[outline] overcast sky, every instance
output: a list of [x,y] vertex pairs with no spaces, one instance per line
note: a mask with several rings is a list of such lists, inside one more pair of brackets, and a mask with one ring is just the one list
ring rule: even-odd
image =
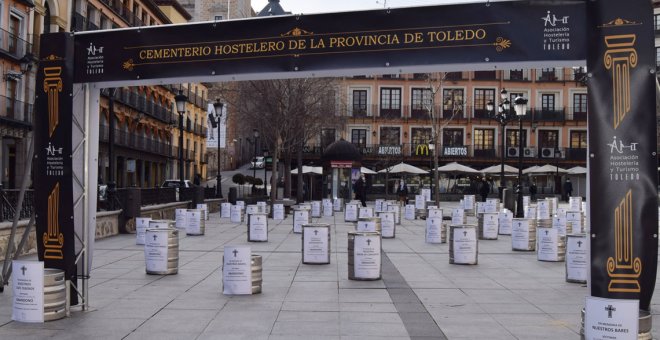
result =
[[[454,3],[479,2],[485,1],[467,0],[280,0],[280,3],[284,10],[297,14],[301,13],[306,14],[328,12],[336,12],[356,10],[376,9],[385,7],[385,2],[387,7],[404,7],[430,5]],[[269,0],[252,0],[252,8],[257,12],[264,8]]]

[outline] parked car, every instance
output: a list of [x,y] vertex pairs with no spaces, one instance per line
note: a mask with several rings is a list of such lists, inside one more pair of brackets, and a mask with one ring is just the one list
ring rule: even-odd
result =
[[[163,188],[179,188],[180,186],[180,180],[172,179],[170,180],[165,180],[161,186]],[[193,186],[193,183],[189,180],[184,180],[184,186],[185,188],[189,188]]]
[[260,156],[252,159],[251,165],[251,169],[263,169],[265,166],[265,161],[264,157]]

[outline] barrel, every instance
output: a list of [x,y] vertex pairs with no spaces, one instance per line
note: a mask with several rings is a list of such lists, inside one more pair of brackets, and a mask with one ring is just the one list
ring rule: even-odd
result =
[[380,218],[381,230],[381,234],[382,238],[395,238],[396,228],[396,221],[394,212],[380,212],[377,217]]
[[[540,220],[544,220],[549,219],[554,215],[554,211],[552,203],[552,201],[546,200],[540,200],[537,202],[536,211],[536,218]],[[531,215],[530,218],[534,218]]]
[[394,214],[394,221],[396,225],[400,225],[401,223],[401,205],[399,204],[390,204],[388,203],[386,212],[393,212]]
[[574,211],[580,211],[581,209],[582,197],[578,197],[570,197],[569,200],[569,209],[567,210]]
[[476,225],[450,225],[449,242],[449,263],[452,264],[477,265],[478,261],[478,246]]
[[[442,233],[443,219],[436,217],[431,217],[426,219],[425,240],[426,243],[436,244],[439,243],[444,243],[442,240]],[[445,235],[445,243],[446,241],[446,233]]]
[[358,280],[365,281],[381,279],[381,238],[379,233],[367,232],[348,232],[348,278],[351,280]]
[[205,224],[204,211],[199,209],[188,209],[186,217],[186,234],[192,236],[203,236],[205,233]]
[[333,206],[334,212],[342,212],[344,208],[344,199],[342,198],[335,198],[333,201]]
[[309,224],[303,225],[302,242],[302,264],[330,264],[331,237],[329,224],[318,224]]
[[230,218],[231,214],[231,203],[221,203],[220,216],[222,218]]
[[323,199],[322,204],[323,212],[323,216],[328,217],[332,217],[334,214],[334,212],[332,200],[328,199]]
[[311,217],[316,218],[320,218],[322,214],[322,206],[321,201],[312,201],[311,204]]
[[537,213],[536,206],[524,205],[524,218],[532,219],[536,219],[537,217]]
[[566,236],[566,273],[565,277],[567,282],[578,283],[587,283],[587,277],[590,269],[589,256],[587,244],[586,234],[570,234]]
[[464,195],[463,200],[463,209],[465,210],[465,214],[468,216],[475,216],[476,212],[476,207],[475,202],[476,204],[476,199],[475,195]]
[[572,228],[572,233],[581,233],[585,232],[585,224],[584,215],[579,211],[567,211],[566,213],[566,217],[567,223],[571,222]]
[[496,213],[500,211],[500,199],[496,198],[488,198],[486,201],[485,213]]
[[175,227],[178,229],[182,230],[186,230],[186,223],[187,209],[175,209]]
[[361,218],[370,218],[374,217],[374,213],[372,208],[368,207],[360,207],[358,211],[358,219]]
[[556,213],[552,220],[552,227],[558,230],[560,235],[564,235],[571,234],[572,232],[572,223],[568,222],[567,221],[565,217],[559,216]]
[[467,224],[467,215],[464,209],[460,208],[452,209],[452,213],[451,218],[452,216],[451,223],[453,225],[462,225]]
[[561,235],[557,229],[550,227],[545,227],[537,226],[537,243],[536,247],[537,251],[537,260],[549,262],[564,262],[566,250],[565,235]]
[[344,218],[345,222],[357,222],[358,216],[358,205],[348,203],[350,204],[346,204],[344,212]]
[[480,213],[477,217],[478,239],[483,240],[498,240],[499,219],[497,213]]
[[145,234],[146,230],[149,226],[149,221],[152,219],[148,217],[137,217],[135,218],[136,224],[136,245],[144,245],[145,239]]
[[416,217],[416,213],[414,205],[406,205],[405,208],[404,212],[404,216],[406,220],[414,220]]
[[256,213],[260,213],[262,209],[257,205],[248,205],[245,209],[245,214],[248,215],[254,214]]
[[247,230],[247,242],[268,242],[268,221],[266,213],[256,213],[249,216]]
[[502,235],[511,235],[512,231],[512,226],[513,214],[510,210],[506,209],[502,209],[499,213],[498,218],[499,216],[499,234]]
[[244,210],[242,206],[238,205],[233,205],[230,210],[230,221],[233,223],[242,223],[244,220]]
[[262,272],[262,256],[258,255],[251,255],[251,276],[252,294],[260,294],[262,291],[262,283],[263,279]]
[[415,209],[415,218],[417,219],[426,220],[427,218],[427,213],[428,213],[427,209],[423,208],[425,209]]
[[437,208],[435,209],[428,209],[427,214],[427,218],[433,218],[433,217],[442,219],[443,215],[443,210],[441,209],[437,209]]
[[381,219],[378,217],[371,217],[367,218],[359,218],[356,227],[356,231],[361,232],[375,232],[382,233],[382,228]]
[[179,249],[179,231],[173,228],[161,229],[151,229],[147,229],[145,240],[145,249],[146,273],[149,274],[163,275],[176,274],[178,271]]
[[293,232],[296,233],[302,233],[302,226],[306,224],[310,224],[311,223],[311,219],[310,215],[311,209],[307,209],[304,207],[299,207],[298,210],[294,210],[293,223]]
[[[653,340],[652,331],[652,316],[650,312],[645,310],[639,310],[638,329],[637,340]],[[585,335],[584,329],[585,319],[585,310],[584,307],[581,311],[581,322],[579,332],[581,340],[585,339],[584,335]]]
[[197,204],[195,208],[202,211],[203,220],[209,220],[208,207],[209,206],[205,203],[201,203],[203,204]]
[[536,220],[532,219],[520,218],[514,218],[512,224],[512,233],[511,237],[512,243],[512,250],[517,251],[534,251],[536,243],[536,226],[537,228]]
[[44,321],[52,321],[61,319],[66,316],[66,304],[67,300],[65,278],[64,271],[60,269],[44,268]]

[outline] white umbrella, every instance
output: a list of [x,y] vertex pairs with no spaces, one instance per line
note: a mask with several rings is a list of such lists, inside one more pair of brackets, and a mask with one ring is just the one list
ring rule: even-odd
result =
[[575,175],[586,174],[587,174],[588,170],[587,168],[579,166],[577,166],[567,170],[569,174]]
[[[482,169],[481,172],[488,174],[497,174],[501,173],[501,165],[493,165],[493,166]],[[505,174],[507,173],[512,174],[516,174],[518,173],[518,169],[509,165],[505,164],[504,169]]]
[[524,174],[527,174],[533,171],[538,168],[540,167],[536,166],[533,166],[522,170],[523,175]]
[[367,175],[377,174],[378,173],[374,171],[365,167],[361,167],[361,173]]
[[569,172],[568,171],[562,168],[557,167],[557,166],[546,164],[530,171],[529,173],[534,174],[549,174],[560,173],[564,174]]
[[395,173],[416,174],[429,174],[427,173],[429,172],[424,170],[408,164],[402,162],[402,163],[396,165],[382,170],[378,171],[378,173]]
[[439,167],[434,170],[439,172],[460,173],[479,173],[481,172],[477,170],[467,166],[460,164],[456,162],[453,162]]
[[[302,174],[315,174],[322,175],[323,173],[323,169],[322,167],[304,166],[302,168]],[[291,169],[291,173],[297,175],[299,171],[299,169],[297,168],[292,170]]]

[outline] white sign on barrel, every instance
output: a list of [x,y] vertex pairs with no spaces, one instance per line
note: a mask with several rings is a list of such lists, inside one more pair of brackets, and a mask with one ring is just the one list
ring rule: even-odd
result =
[[230,216],[230,221],[233,223],[241,223],[242,221],[242,207],[239,205],[235,205],[231,207]]
[[175,227],[178,229],[185,230],[186,228],[187,220],[186,222],[187,214],[187,209],[176,209],[175,212]]
[[416,195],[415,198],[415,208],[418,209],[425,209],[426,207],[426,198],[422,195]]
[[589,266],[588,250],[586,240],[586,235],[571,235],[567,236],[566,245],[566,279],[570,282],[587,282],[587,278]]
[[362,220],[357,222],[357,224],[356,231],[361,232],[376,232],[376,221],[374,220]]
[[146,230],[149,226],[149,222],[151,221],[151,218],[147,217],[136,217],[136,245],[144,245],[145,241],[145,236]]
[[414,220],[415,218],[415,206],[413,205],[406,205],[405,208],[405,212],[404,216],[406,220]]
[[322,264],[326,264],[329,260],[329,227],[304,226],[303,231],[303,263]]
[[208,205],[204,203],[205,204],[198,204],[196,205],[196,209],[200,210],[203,212],[204,220],[209,220],[208,211]]
[[231,203],[222,203],[221,206],[221,218],[230,218],[231,216]]
[[421,188],[421,194],[424,198],[427,201],[431,201],[431,190],[427,188],[423,188],[422,190]]
[[529,230],[530,226],[529,224],[529,220],[518,219],[512,222],[512,234],[511,238],[512,242],[512,249],[525,249],[529,248]]
[[328,199],[323,199],[323,216],[328,217],[334,216],[333,215],[334,212],[332,200]]
[[451,223],[453,225],[457,225],[464,224],[465,219],[464,216],[464,210],[460,208],[458,208],[452,210]]
[[285,211],[284,205],[282,204],[274,204],[273,207],[273,220],[280,221],[285,219],[284,215]]
[[441,209],[429,209],[428,212],[427,218],[438,218],[442,219],[443,215],[443,210]]
[[475,264],[477,260],[477,243],[476,228],[454,228],[453,241],[454,259],[454,263],[459,264]]
[[14,260],[12,263],[13,272],[12,279],[13,299],[12,308],[12,320],[22,322],[44,322],[44,263],[36,261],[24,261]]
[[202,214],[203,210],[191,209],[187,211],[187,218],[186,233],[189,235],[197,235],[202,234],[201,225]]
[[353,222],[357,221],[358,217],[358,206],[355,204],[346,204],[345,211],[345,221],[349,222]]
[[558,234],[558,230],[553,228],[537,228],[537,259],[541,261],[558,261],[558,245],[559,241]]
[[482,237],[486,239],[497,239],[499,231],[499,221],[497,213],[485,213],[483,216],[483,233]]
[[312,209],[311,210],[311,216],[315,218],[321,217],[321,202],[319,201],[313,201],[311,204]]
[[296,210],[298,211],[294,211],[294,215],[293,230],[294,233],[302,233],[302,225],[305,224],[309,223],[309,210]]
[[510,210],[506,209],[505,209],[500,212],[498,216],[499,218],[499,234],[504,235],[511,235],[512,231],[513,214]]
[[165,272],[168,268],[168,233],[164,232],[157,232],[150,229],[146,231],[144,254],[145,254],[146,270],[148,272]]
[[381,232],[383,238],[395,238],[395,212],[380,212],[379,216],[381,220]]
[[354,241],[354,276],[360,278],[376,278],[380,277],[381,263],[381,240],[380,236],[356,235]]
[[228,245],[224,247],[224,253],[222,273],[223,277],[223,294],[228,295],[252,295],[251,258],[251,248],[248,246],[234,246]]
[[268,241],[268,230],[267,219],[265,214],[255,214],[250,216],[250,223],[249,227],[250,231],[250,241],[257,241],[264,242]]
[[600,339],[615,340],[633,340],[638,339],[639,317],[639,300],[609,299],[587,296],[585,306],[585,339],[592,340]]
[[368,207],[361,207],[363,208],[359,208],[359,211],[358,218],[372,218],[373,216],[373,209]]
[[567,233],[567,224],[566,217],[564,216],[554,216],[552,220],[552,227],[557,230],[559,235],[564,235],[564,237]]
[[426,243],[430,243],[434,244],[442,242],[441,234],[442,218],[435,217],[431,217],[426,219],[426,226],[425,239]]

